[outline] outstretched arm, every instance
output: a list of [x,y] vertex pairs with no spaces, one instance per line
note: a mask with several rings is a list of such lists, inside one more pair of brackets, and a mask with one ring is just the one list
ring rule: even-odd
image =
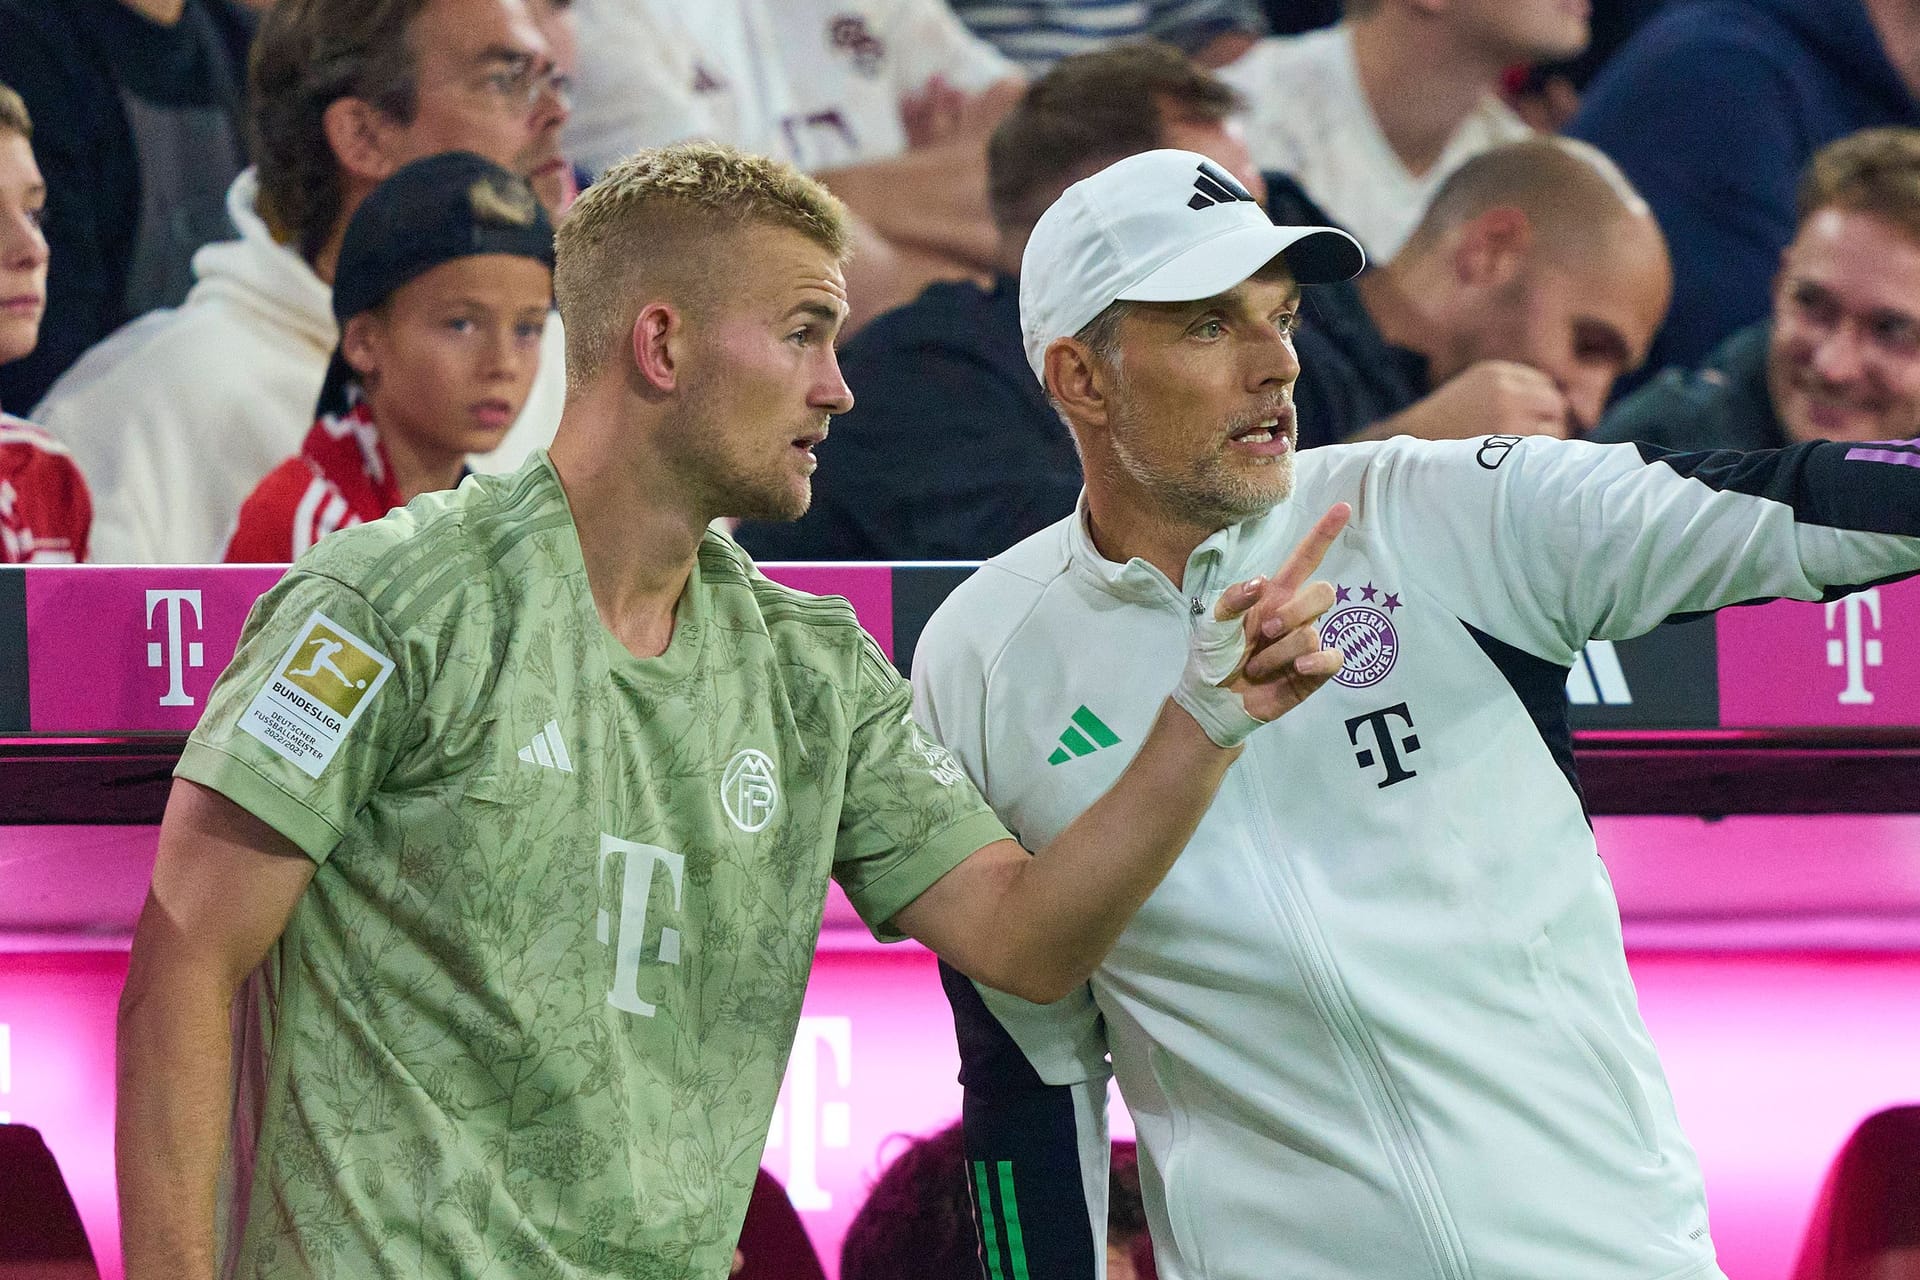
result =
[[1215,611],[1217,623],[1239,622],[1222,636],[1218,628],[1198,627],[1186,674],[1119,780],[1050,844],[1033,856],[1013,840],[999,841],[975,852],[894,916],[893,927],[920,940],[969,977],[1039,1004],[1061,998],[1086,981],[1188,842],[1250,731],[1301,703],[1340,669],[1340,651],[1321,648],[1315,621],[1334,601],[1325,582],[1307,583],[1351,512],[1341,503],[1319,521],[1272,580],[1238,584],[1223,595]]

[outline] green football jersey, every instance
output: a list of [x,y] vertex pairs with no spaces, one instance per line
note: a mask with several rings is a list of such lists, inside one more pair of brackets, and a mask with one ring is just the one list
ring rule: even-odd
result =
[[840,599],[808,596],[766,581],[733,543],[707,535],[663,656],[637,660],[600,623],[562,487],[543,455],[512,477],[476,478],[371,524],[329,535],[257,604],[177,771],[230,797],[307,851],[318,870],[264,968],[259,1034],[267,1052],[251,1172],[237,1196],[239,1277],[726,1277],[801,1006],[831,873],[875,931],[952,867],[1005,832],[950,757],[915,728],[907,688]]

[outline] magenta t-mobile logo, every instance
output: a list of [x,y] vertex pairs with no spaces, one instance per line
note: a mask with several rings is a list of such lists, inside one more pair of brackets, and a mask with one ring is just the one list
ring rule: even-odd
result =
[[[0,1101],[4,1101],[6,1096],[11,1092],[10,1026],[0,1022]],[[10,1111],[0,1110],[0,1124],[11,1123]]]

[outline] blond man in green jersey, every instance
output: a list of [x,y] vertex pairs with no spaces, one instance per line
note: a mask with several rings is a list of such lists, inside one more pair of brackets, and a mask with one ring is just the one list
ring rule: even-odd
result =
[[[259,604],[181,759],[122,1003],[118,1132],[123,1233],[130,1277],[725,1277],[798,1016],[830,874],[881,937],[913,936],[980,981],[1046,1001],[1081,983],[1188,838],[1245,736],[1313,692],[1339,666],[1312,626],[1332,589],[1304,582],[1346,513],[1334,510],[1272,581],[1237,585],[1195,627],[1195,652],[1134,765],[1109,796],[1035,857],[1008,837],[951,759],[913,725],[908,690],[841,601],[778,588],[708,525],[717,517],[799,515],[828,415],[851,403],[831,346],[845,314],[843,213],[826,192],[784,165],[692,144],[634,156],[584,195],[560,234],[556,289],[568,336],[568,407],[553,447],[512,476],[479,478],[322,541]],[[224,1243],[216,1243],[216,1191],[229,1132],[229,1007],[243,984],[258,995],[240,1021],[242,1075]]]

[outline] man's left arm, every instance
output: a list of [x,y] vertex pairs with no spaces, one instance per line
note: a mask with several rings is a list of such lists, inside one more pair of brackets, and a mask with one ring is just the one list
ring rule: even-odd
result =
[[1465,621],[1539,655],[1567,659],[1589,638],[1620,639],[1643,633],[1671,617],[1773,598],[1828,600],[1869,585],[1920,573],[1920,442],[1860,443],[1812,442],[1764,452],[1673,452],[1649,445],[1491,437],[1381,453],[1388,470],[1378,506],[1385,536],[1398,546],[1421,545],[1435,576],[1450,578]]

